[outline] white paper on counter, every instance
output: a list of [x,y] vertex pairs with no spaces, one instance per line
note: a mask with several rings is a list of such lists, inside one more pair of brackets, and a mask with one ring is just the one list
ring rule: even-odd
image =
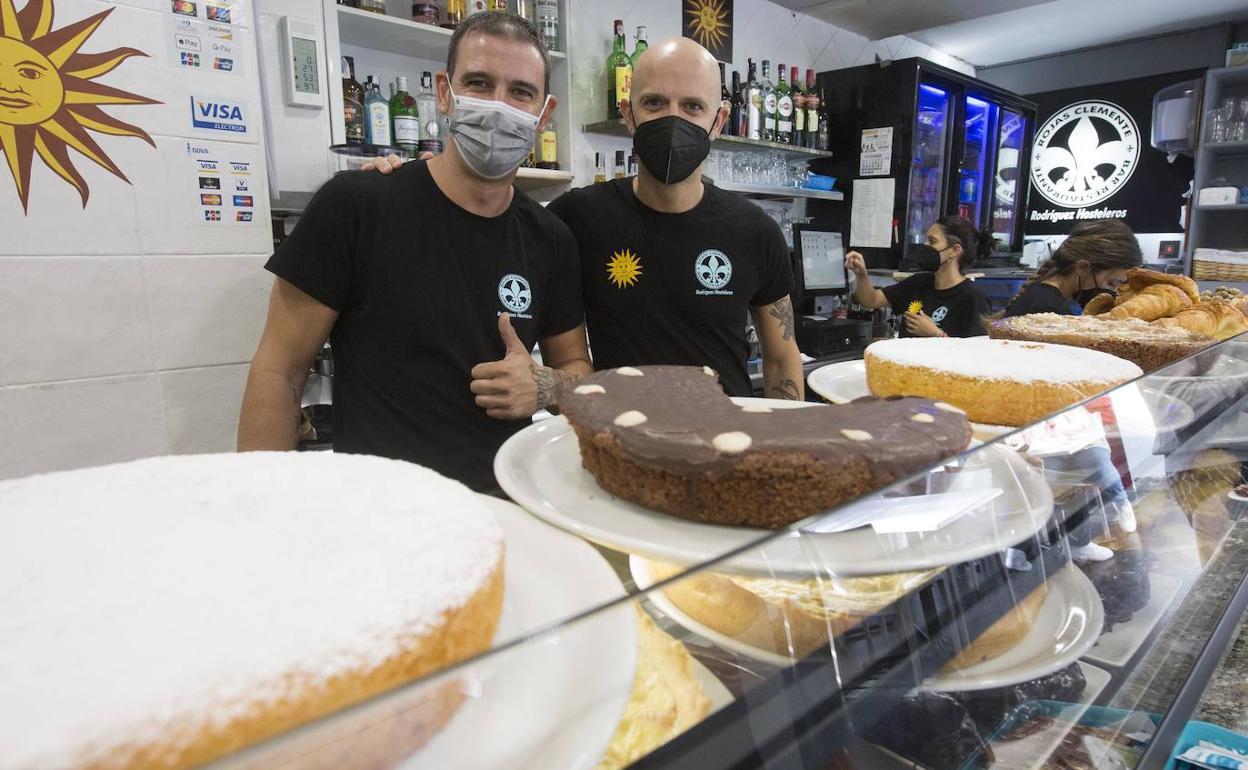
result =
[[894,204],[895,185],[893,177],[880,179],[858,179],[853,181],[853,194],[851,214],[850,247],[885,248],[891,247],[892,219]]

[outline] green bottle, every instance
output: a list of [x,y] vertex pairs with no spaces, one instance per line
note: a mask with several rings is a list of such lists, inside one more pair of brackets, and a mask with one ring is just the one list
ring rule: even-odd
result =
[[616,19],[614,23],[615,40],[612,53],[607,57],[606,66],[608,113],[608,118],[617,119],[621,117],[619,102],[628,100],[630,96],[632,76],[632,61],[625,50],[626,38],[622,20]]
[[392,122],[392,134],[394,143],[400,147],[410,152],[414,158],[418,147],[420,124],[416,101],[408,92],[407,78],[403,76],[398,76],[396,92],[390,102],[390,110]]
[[792,144],[793,126],[793,103],[790,88],[785,78],[786,74],[784,63],[780,63],[778,69],[778,83],[775,90],[777,102],[776,115],[776,129],[773,141],[788,144]]
[[646,26],[637,26],[635,48],[631,56],[631,62],[635,70],[638,60],[643,52],[648,49],[647,34]]

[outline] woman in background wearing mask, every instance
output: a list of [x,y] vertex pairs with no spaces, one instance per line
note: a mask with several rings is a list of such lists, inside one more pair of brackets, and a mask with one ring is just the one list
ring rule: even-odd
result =
[[1119,286],[1126,281],[1128,269],[1142,265],[1142,252],[1136,239],[1129,227],[1119,220],[1096,220],[1077,224],[1051,257],[1043,263],[1007,306],[1004,315],[1008,317],[1038,313],[1054,313],[1066,315],[1074,313],[1073,305],[1081,309],[1098,293],[1116,293]]
[[910,245],[910,253],[914,254],[921,271],[900,282],[881,289],[872,286],[862,254],[852,251],[846,255],[846,267],[856,275],[855,298],[864,308],[875,309],[889,306],[905,321],[899,333],[903,337],[971,337],[985,334],[983,318],[991,311],[985,295],[963,274],[976,260],[992,255],[993,243],[990,233],[979,233],[966,218],[947,216],[927,228],[926,243]]

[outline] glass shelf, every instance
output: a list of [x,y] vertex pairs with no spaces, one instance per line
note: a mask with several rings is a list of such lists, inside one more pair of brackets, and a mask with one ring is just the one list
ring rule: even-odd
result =
[[[757,140],[753,140],[740,137],[722,135],[712,142],[712,149],[728,151],[743,151],[774,150],[783,152],[790,155],[808,158],[832,158],[832,153],[787,144]],[[581,125],[582,132],[622,137],[631,136],[623,119],[610,119]]]

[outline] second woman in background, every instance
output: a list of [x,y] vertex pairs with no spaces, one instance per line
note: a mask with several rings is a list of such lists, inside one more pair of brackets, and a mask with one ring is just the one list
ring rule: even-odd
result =
[[971,337],[985,334],[984,318],[990,311],[988,300],[979,288],[964,273],[977,260],[990,256],[994,247],[991,234],[978,232],[966,218],[948,216],[940,219],[928,228],[924,244],[913,244],[910,248],[921,271],[895,284],[879,289],[872,286],[862,254],[852,251],[846,255],[846,265],[857,277],[854,292],[857,303],[872,310],[888,306],[903,320],[900,337]]

